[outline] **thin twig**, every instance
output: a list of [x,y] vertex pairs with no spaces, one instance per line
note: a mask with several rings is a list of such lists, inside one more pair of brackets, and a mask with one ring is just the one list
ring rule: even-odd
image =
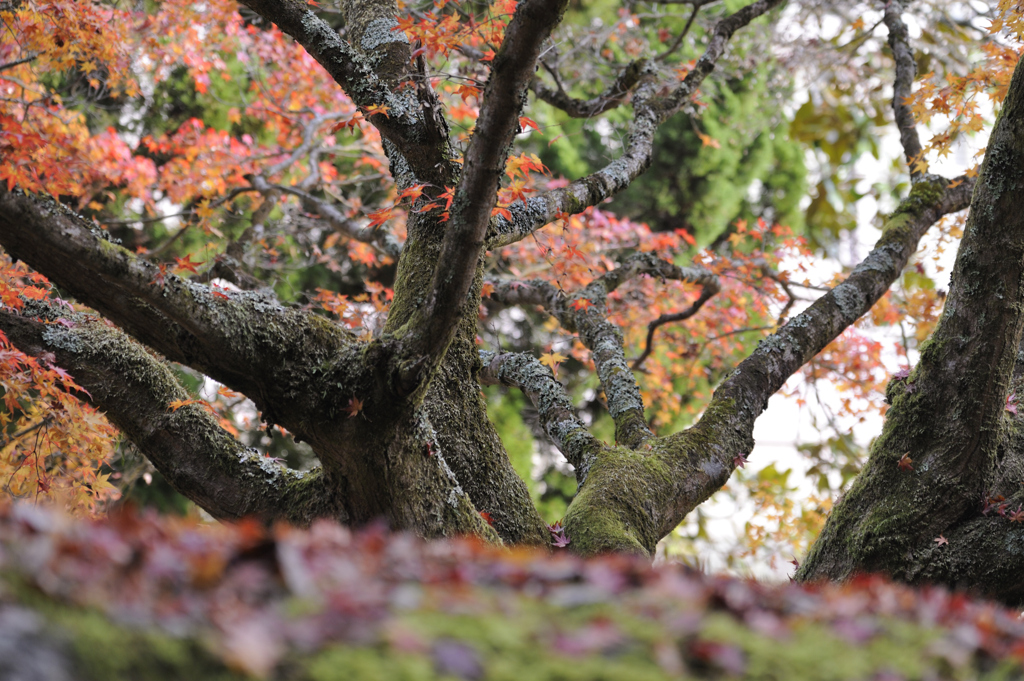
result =
[[681,46],[682,42],[689,31],[699,11],[703,5],[695,4],[692,12],[683,30],[673,43],[668,50],[655,58],[655,61],[663,61],[677,50]]

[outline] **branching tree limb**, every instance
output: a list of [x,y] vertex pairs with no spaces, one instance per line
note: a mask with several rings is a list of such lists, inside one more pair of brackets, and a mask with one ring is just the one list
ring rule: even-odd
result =
[[639,81],[646,68],[646,60],[636,60],[625,67],[611,86],[598,96],[585,100],[571,97],[560,87],[553,89],[547,86],[537,77],[531,83],[532,92],[541,100],[563,111],[573,118],[593,118],[617,107],[624,102],[632,89]]
[[567,394],[550,369],[541,364],[535,357],[521,353],[495,353],[481,352],[482,368],[478,376],[484,384],[502,384],[518,388],[527,396],[538,410],[542,427],[557,445],[570,464],[574,467],[578,484],[583,484],[600,443],[579,419]]
[[283,306],[269,293],[223,291],[170,274],[92,232],[87,222],[55,201],[0,187],[0,243],[12,256],[28,262],[77,299],[107,316],[138,338],[172,360],[187,364],[253,399],[266,415],[301,435],[310,404],[289,403],[283,396],[307,391],[309,375],[290,371],[314,358],[334,357],[356,344],[351,334],[316,316]]
[[493,63],[473,137],[465,154],[462,174],[454,195],[449,221],[424,308],[409,324],[418,337],[406,354],[426,358],[428,365],[437,362],[453,338],[463,305],[475,277],[484,239],[496,201],[500,180],[514,136],[519,128],[518,120],[527,88],[533,76],[542,44],[561,19],[567,1],[547,2],[540,0],[527,0],[519,4]]
[[88,400],[103,411],[122,432],[132,440],[174,488],[219,519],[238,519],[251,515],[266,520],[284,519],[304,525],[319,517],[334,517],[343,522],[349,520],[335,486],[320,469],[307,473],[294,472],[242,445],[218,424],[218,419],[194,402],[173,409],[171,402],[187,402],[189,397],[168,366],[116,328],[110,327],[99,317],[29,303],[21,315],[0,311],[0,328],[19,349],[34,356],[52,355],[88,393]]
[[703,286],[703,292],[694,312],[719,289],[717,279],[710,271],[694,267],[684,268],[660,259],[654,253],[636,253],[627,258],[620,266],[597,278],[578,292],[567,294],[545,281],[503,282],[496,286],[491,297],[507,304],[538,304],[555,316],[566,330],[579,334],[581,342],[591,351],[610,413],[616,424],[616,442],[635,449],[652,435],[644,417],[644,405],[634,376],[625,359],[622,334],[618,328],[607,319],[607,295],[631,278],[642,275],[694,283]]
[[[301,0],[251,0],[243,3],[296,39],[324,68],[358,106],[368,110],[382,110],[368,118],[394,150],[400,150],[401,162],[407,163],[413,174],[421,180],[444,186],[449,158],[446,145],[439,144],[435,134],[428,134],[435,121],[422,110],[416,96],[394,92],[394,86],[408,68],[410,52],[408,41],[403,32],[395,31],[397,8],[393,2],[376,3],[362,2],[355,4],[352,36],[359,42],[356,47],[342,39]],[[373,52],[375,59],[368,58],[366,52]]]
[[[756,418],[765,410],[769,396],[778,391],[786,380],[873,305],[901,273],[925,231],[942,216],[968,207],[975,182],[959,178],[954,188],[945,179],[918,183],[885,225],[880,241],[849,277],[764,341],[717,389],[704,415],[693,428],[667,437],[648,439],[637,451],[610,450],[599,454],[586,483],[571,505],[564,526],[583,553],[622,550],[651,554],[658,540],[673,529],[692,510],[720,488],[753,448],[752,432]],[[584,519],[595,515],[618,530],[611,539],[593,533]]]
[[[988,523],[970,521],[986,498],[1007,485],[997,466],[1015,478],[1011,491],[1021,504],[1019,439],[1004,431],[1007,398],[1024,326],[1024,213],[1021,209],[1024,181],[1020,171],[1024,160],[1024,66],[1017,65],[986,154],[952,275],[952,285],[938,325],[906,383],[891,385],[887,393],[892,403],[881,438],[874,443],[867,468],[833,514],[800,572],[801,578],[845,578],[853,569],[882,571],[911,578],[945,573],[947,582],[963,579],[980,586],[986,584],[975,579],[991,566],[946,563],[940,555],[916,559],[933,548],[932,539],[947,532],[977,544],[976,530]],[[877,491],[884,488],[887,494],[915,500],[897,507]],[[1019,579],[1008,588],[1024,591]],[[982,586],[998,594],[1002,585]]]

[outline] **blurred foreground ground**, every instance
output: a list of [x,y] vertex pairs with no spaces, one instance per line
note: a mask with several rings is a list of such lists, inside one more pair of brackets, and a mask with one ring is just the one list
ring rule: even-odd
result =
[[103,522],[74,521],[42,508],[19,505],[0,510],[0,681],[60,681],[64,679],[210,679],[251,678],[333,680],[507,679],[558,680],[707,678],[712,679],[929,679],[1024,678],[1024,624],[1016,612],[937,589],[914,590],[868,576],[845,586],[765,585],[733,578],[707,576],[673,565],[658,567],[617,555],[584,562],[567,552],[505,551],[464,539],[429,543],[373,527],[356,533],[326,522],[304,531],[281,527],[268,533],[256,524],[200,526],[188,521],[128,513]]

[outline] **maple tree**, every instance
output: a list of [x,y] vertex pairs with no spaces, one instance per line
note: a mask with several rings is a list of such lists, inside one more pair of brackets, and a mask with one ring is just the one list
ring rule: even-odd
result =
[[[895,63],[870,72],[894,83],[893,108],[911,184],[883,224],[876,248],[803,310],[793,288],[820,289],[803,271],[827,232],[842,227],[843,182],[864,132],[846,120],[862,91],[836,87],[822,113],[799,108],[791,130],[826,158],[804,229],[787,226],[803,170],[791,140],[736,141],[708,112],[741,112],[739,92],[765,92],[773,26],[815,18],[786,15],[782,0],[582,8],[563,2],[344,2],[342,10],[292,0],[161,4],[133,11],[98,2],[0,3],[7,32],[0,39],[0,224],[4,410],[1,473],[10,496],[56,498],[83,512],[97,512],[117,491],[113,432],[96,407],[173,488],[215,517],[308,523],[325,516],[357,527],[378,518],[426,537],[470,534],[509,544],[553,545],[584,555],[613,551],[647,554],[747,462],[754,424],[770,397],[798,372],[848,388],[853,399],[881,393],[880,346],[854,324],[911,324],[917,366],[887,383],[887,425],[796,576],[846,578],[858,569],[976,588],[1014,603],[1024,594],[1008,542],[1019,541],[1022,494],[1013,391],[1021,331],[1018,124],[1024,97],[1015,48],[987,35],[982,66],[963,74],[937,56],[947,86],[926,75],[914,92],[916,62],[899,2],[828,7],[845,26],[828,48],[862,45],[875,34],[860,15],[872,9]],[[562,453],[577,487],[555,519],[539,512],[527,453],[516,462],[487,411],[509,411],[510,393],[481,394],[481,384],[516,389],[533,403],[538,427]],[[661,140],[696,157],[734,160],[693,187],[729,201],[660,203],[643,224],[604,202],[641,185]],[[953,283],[944,300],[910,260],[928,229],[973,204],[967,223],[943,222],[941,243],[962,235]],[[979,93],[1001,110],[983,166],[951,179],[928,174],[927,163],[986,125]],[[598,135],[603,151],[570,159],[576,138],[557,139],[556,129]],[[1019,8],[1004,1],[991,30],[1019,36]],[[798,511],[773,495],[774,482],[758,497],[784,525]],[[950,126],[922,146],[915,118],[948,117]],[[708,76],[738,50],[733,91]],[[739,199],[755,179],[767,190],[756,200]],[[558,45],[582,31],[590,36],[565,53]],[[573,120],[608,121],[608,127],[574,128]],[[954,44],[979,39],[969,26]],[[655,177],[644,191],[666,195]],[[817,531],[821,513],[799,525]]]

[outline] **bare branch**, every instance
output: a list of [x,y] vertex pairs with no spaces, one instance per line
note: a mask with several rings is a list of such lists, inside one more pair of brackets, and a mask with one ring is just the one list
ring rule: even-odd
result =
[[892,50],[896,66],[896,75],[894,83],[893,107],[896,123],[910,172],[912,181],[916,181],[922,177],[922,173],[917,167],[917,162],[921,160],[922,149],[912,111],[907,102],[912,93],[912,87],[916,72],[916,64],[909,42],[908,29],[901,17],[903,7],[900,0],[889,0],[886,5],[884,21],[889,30],[888,42]]
[[[88,393],[90,402],[105,412],[112,422],[132,440],[175,489],[218,518],[231,520],[254,515],[265,521],[283,520],[304,525],[319,517],[330,517],[343,521],[348,519],[336,491],[321,472],[302,473],[288,469],[245,447],[219,426],[217,418],[198,404],[186,404],[175,409],[170,403],[188,401],[189,396],[168,366],[120,331],[94,316],[55,309],[37,302],[26,305],[23,315],[0,311],[0,328],[19,349],[36,357],[50,352]],[[73,325],[69,328],[55,321],[59,318]]]
[[578,484],[583,485],[600,443],[588,430],[576,414],[575,410],[564,389],[550,370],[533,357],[522,353],[495,353],[482,350],[480,354],[483,366],[478,375],[483,384],[502,384],[518,388],[527,396],[538,410],[543,428],[560,449],[575,470]]
[[558,89],[551,89],[538,78],[534,78],[531,84],[533,92],[541,100],[565,112],[572,118],[589,118],[597,116],[617,107],[624,102],[630,92],[639,81],[647,62],[641,59],[630,63],[619,75],[613,84],[601,94],[588,100],[583,100],[569,96],[557,81]]
[[322,125],[328,121],[340,119],[344,114],[337,112],[331,112],[318,115],[306,123],[303,129],[303,138],[301,143],[284,158],[266,169],[260,174],[267,178],[271,178],[290,167],[303,156],[310,152],[318,140],[314,137]]
[[660,62],[665,60],[671,55],[678,50],[693,24],[703,4],[694,3],[693,9],[689,18],[682,31],[673,42],[673,44],[664,52],[658,55],[655,60]]
[[374,246],[381,252],[393,258],[398,258],[404,246],[387,230],[372,230],[359,227],[342,213],[331,203],[300,189],[286,185],[269,184],[262,176],[256,176],[251,179],[253,187],[262,193],[267,194],[274,191],[289,194],[300,198],[304,211],[317,214],[336,231],[351,239]]
[[624,189],[649,166],[653,150],[654,135],[659,125],[682,108],[717,63],[733,33],[780,4],[785,0],[759,0],[718,21],[704,54],[681,84],[665,97],[657,98],[657,86],[650,66],[642,73],[633,97],[634,117],[623,154],[599,171],[571,183],[565,187],[548,191],[525,202],[515,202],[509,209],[513,218],[499,217],[493,221],[486,242],[487,249],[495,249],[518,241],[561,216],[576,214],[603,201]]
[[11,62],[0,64],[0,72],[17,66],[23,64],[28,63],[36,59],[39,55],[39,53],[33,53],[25,57]]
[[653,351],[653,343],[656,330],[664,325],[686,320],[696,315],[706,302],[719,291],[717,284],[714,288],[709,286],[702,289],[700,296],[685,310],[675,313],[661,315],[656,319],[649,323],[644,349],[640,356],[634,361],[631,368],[635,371],[639,369]]

